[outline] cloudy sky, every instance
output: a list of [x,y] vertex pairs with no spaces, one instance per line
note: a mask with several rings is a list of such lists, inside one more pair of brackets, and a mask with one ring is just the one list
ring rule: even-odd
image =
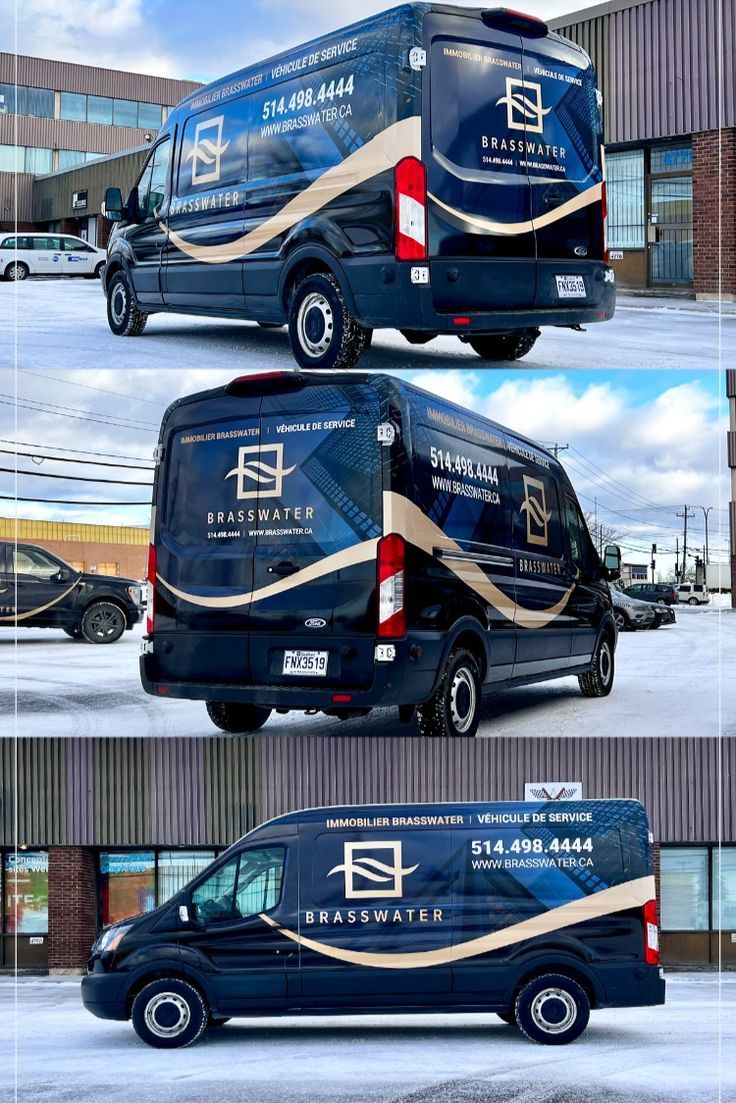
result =
[[[597,514],[632,562],[648,562],[651,541],[659,544],[658,569],[667,572],[674,563],[675,538],[682,535],[682,522],[675,515],[686,501],[696,512],[689,526],[689,547],[700,550],[704,542],[703,506],[714,506],[709,522],[712,559],[726,548],[727,470],[725,466],[726,411],[720,374],[658,371],[543,372],[519,369],[404,372],[404,377],[548,445],[570,445],[560,455],[587,514]],[[20,400],[18,431],[19,450],[37,456],[18,460],[21,470],[149,483],[158,426],[165,407],[177,397],[229,381],[233,373],[213,366],[195,370],[163,369],[21,372],[17,375]],[[73,499],[115,503],[107,506],[19,503],[19,516],[147,525],[148,505],[128,506],[122,503],[149,501],[150,486],[87,483],[20,474],[18,495],[67,502]],[[41,452],[73,458],[142,466],[130,470],[39,460]],[[10,406],[0,405],[0,438],[11,441],[13,434]],[[0,482],[0,494],[13,494],[14,476],[6,472]],[[8,501],[1,513],[11,515],[13,507]]]
[[[83,0],[64,4],[56,0],[0,0],[0,38],[3,49],[12,48],[11,37],[17,32],[17,49],[22,54],[206,82],[381,10],[395,6],[394,0]],[[519,0],[508,5],[547,19],[593,6],[599,0]]]

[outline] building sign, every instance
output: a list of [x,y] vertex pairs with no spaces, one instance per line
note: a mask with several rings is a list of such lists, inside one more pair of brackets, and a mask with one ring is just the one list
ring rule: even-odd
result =
[[582,781],[574,782],[552,782],[539,782],[525,783],[524,796],[525,801],[532,801],[583,800],[583,785]]
[[88,190],[84,189],[73,193],[72,200],[72,210],[84,210],[87,208],[88,200]]
[[624,254],[623,250],[609,250],[609,260],[624,260]]

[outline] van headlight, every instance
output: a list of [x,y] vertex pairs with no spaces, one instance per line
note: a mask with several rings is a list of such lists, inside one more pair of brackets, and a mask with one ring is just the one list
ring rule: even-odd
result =
[[120,925],[111,927],[102,933],[98,939],[93,949],[99,952],[111,952],[116,950],[127,932],[131,929],[131,924],[126,925]]

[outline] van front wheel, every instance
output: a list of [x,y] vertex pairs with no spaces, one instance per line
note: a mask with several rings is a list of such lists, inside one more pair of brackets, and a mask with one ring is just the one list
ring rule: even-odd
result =
[[211,702],[206,703],[207,712],[213,723],[223,731],[234,734],[252,732],[261,728],[267,721],[271,713],[270,709],[248,704],[244,704],[225,702]]
[[540,335],[540,330],[536,328],[526,328],[503,334],[488,334],[468,338],[467,342],[481,358],[491,361],[509,361],[518,360],[530,352]]
[[431,699],[417,708],[418,723],[421,734],[428,737],[474,737],[479,724],[482,696],[481,676],[478,663],[474,655],[468,649],[460,648],[450,654],[444,675],[435,693]]
[[141,1039],[152,1047],[166,1049],[180,1048],[190,1045],[198,1039],[208,1025],[209,1018],[208,1011],[202,996],[195,988],[183,980],[173,978],[155,980],[144,987],[136,996],[132,1007],[131,1018],[134,1029]]
[[562,975],[546,974],[535,978],[525,985],[517,997],[515,1008],[515,1016],[520,1029],[531,1040],[540,1044],[561,1045],[570,1043],[582,1034],[588,1024],[590,1013],[590,1002],[584,990],[576,981]]
[[299,282],[291,300],[288,326],[290,342],[294,358],[301,368],[343,369],[353,367],[357,362],[366,345],[368,331],[358,324],[350,314],[347,303],[337,280],[332,274],[316,273]]
[[127,274],[122,270],[117,272],[112,276],[107,292],[107,316],[110,329],[116,336],[137,336],[143,333],[149,316],[140,310],[136,303],[131,283]]
[[615,669],[614,650],[613,643],[609,635],[604,635],[600,640],[595,651],[590,670],[578,676],[580,689],[585,697],[604,697],[610,694],[613,686]]

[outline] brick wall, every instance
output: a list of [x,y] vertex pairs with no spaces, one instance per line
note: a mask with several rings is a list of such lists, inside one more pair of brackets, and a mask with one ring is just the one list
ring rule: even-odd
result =
[[[698,297],[716,298],[719,290],[719,211],[721,222],[720,257],[721,295],[731,301],[736,300],[736,127],[727,130],[702,132],[693,135],[693,195],[694,289]],[[719,153],[721,160],[721,176],[719,185]]]
[[94,853],[85,847],[49,847],[49,920],[48,953],[49,972],[82,972],[97,931],[96,865]]
[[[148,550],[147,546],[78,541],[65,541],[43,540],[43,547],[67,562],[75,564],[82,564],[85,571],[95,573],[116,573],[120,577],[128,578],[138,581],[146,576]],[[98,565],[108,563],[117,564],[117,572],[107,571],[97,571]]]

